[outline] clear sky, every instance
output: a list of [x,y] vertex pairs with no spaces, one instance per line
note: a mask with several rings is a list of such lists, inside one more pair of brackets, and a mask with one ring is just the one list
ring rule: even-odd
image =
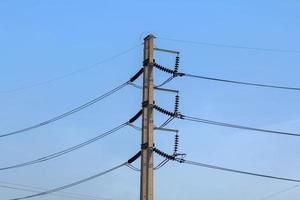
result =
[[[125,81],[142,66],[142,45],[120,57],[73,76],[34,88],[12,92],[5,91],[30,85],[60,76],[101,61],[142,43],[144,36],[151,32],[160,37],[244,46],[300,50],[300,2],[295,0],[207,1],[157,1],[141,1],[51,0],[0,0],[0,103],[0,126],[1,134],[37,123],[73,108],[99,95]],[[237,169],[300,179],[300,138],[270,135],[199,124],[178,120],[171,123],[170,127],[180,129],[180,151],[186,153],[188,159]],[[300,132],[300,92],[239,86],[183,78],[174,80],[168,87],[181,90],[181,112],[188,115],[264,128],[286,131]],[[18,135],[0,139],[0,166],[2,167],[34,159],[80,143],[127,120],[139,110],[141,105],[141,91],[129,87],[96,105],[74,115],[45,127]],[[300,87],[299,74],[300,54],[223,48],[181,43],[157,39],[154,44],[158,47],[179,50],[181,54],[181,71],[215,77]],[[117,133],[91,145],[62,157],[39,164],[12,170],[0,171],[0,181],[50,188],[64,185],[112,167],[126,160],[140,149],[140,134],[131,128],[125,128]],[[155,199],[164,200],[200,199],[215,200],[258,200],[267,195],[292,187],[294,183],[264,179],[216,171],[199,167],[170,163],[155,173]],[[123,168],[110,174],[67,190],[117,200],[131,200],[139,198],[139,174],[127,168]],[[155,133],[156,146],[168,152],[172,150],[174,137],[170,134]],[[170,109],[173,105],[173,95],[156,92],[156,103]],[[0,200],[26,195],[31,193],[0,188]],[[299,200],[300,187],[271,199],[276,200]],[[174,56],[159,53],[154,56],[158,62],[171,67],[174,63]],[[159,83],[168,76],[155,71],[155,82]],[[65,199],[62,197],[45,196],[34,199],[48,200]],[[164,116],[156,113],[155,122],[162,122]],[[139,168],[139,160],[134,164]]]

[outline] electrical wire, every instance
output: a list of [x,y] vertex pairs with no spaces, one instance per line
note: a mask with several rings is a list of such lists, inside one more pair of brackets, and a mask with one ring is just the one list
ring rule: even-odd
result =
[[226,48],[239,49],[248,50],[252,50],[269,52],[286,53],[292,53],[299,54],[300,52],[300,50],[281,49],[269,48],[252,47],[246,46],[233,45],[227,44],[215,43],[200,41],[195,41],[187,40],[175,39],[163,37],[156,37],[157,39],[169,41],[177,42],[181,43],[192,44],[208,46]]
[[49,124],[64,118],[80,111],[104,99],[117,92],[129,84],[129,81],[126,82],[118,86],[102,95],[88,102],[62,114],[47,120],[28,127],[18,130],[3,134],[0,135],[0,138],[10,136],[17,134],[35,129]]
[[72,187],[86,182],[94,179],[109,173],[118,169],[129,163],[127,162],[126,162],[112,168],[94,175],[84,179],[74,182],[70,184],[59,187],[46,191],[35,194],[22,197],[14,198],[9,200],[19,200],[32,198],[40,196],[42,196],[56,192]]
[[53,82],[54,82],[65,79],[69,77],[85,71],[90,70],[100,65],[108,62],[126,54],[130,52],[135,49],[136,49],[142,45],[142,43],[137,45],[123,51],[110,57],[93,64],[86,67],[83,67],[77,70],[61,75],[54,78],[39,82],[38,82],[34,84],[16,88],[8,90],[0,91],[0,93],[11,93],[19,91],[33,88],[49,84]]
[[159,88],[165,85],[171,81],[176,77],[174,76],[172,76],[170,77],[164,81],[160,84],[156,86],[155,87],[155,88]]
[[299,137],[300,135],[300,134],[288,132],[278,131],[273,130],[263,129],[252,127],[245,126],[234,124],[227,123],[210,120],[194,117],[183,115],[179,113],[177,113],[171,112],[156,105],[155,104],[153,108],[162,113],[171,117],[175,117],[179,119],[190,121],[207,124],[218,126],[221,126],[230,128],[241,129],[245,130],[261,132],[263,133],[276,134],[282,135]]
[[143,87],[143,86],[138,85],[134,83],[130,82],[129,85],[133,86],[134,88],[141,89],[142,91]]
[[123,128],[128,125],[128,122],[126,122],[122,124],[117,126],[110,130],[95,137],[88,140],[84,142],[66,149],[49,155],[33,160],[18,164],[10,166],[0,168],[0,171],[7,170],[11,169],[18,168],[39,163],[47,161],[61,156],[69,153],[76,150],[88,145],[99,140],[104,138],[104,137],[108,136],[117,131]]
[[[27,189],[18,187],[10,186],[0,185],[1,188],[10,189],[20,191],[30,192],[37,193],[42,191],[31,189]],[[81,200],[88,199],[88,198],[74,196],[61,194],[54,194],[56,193],[52,194],[53,196],[64,197],[64,198],[77,199]],[[96,199],[91,199],[94,200]]]
[[265,200],[270,199],[274,197],[282,194],[295,189],[299,187],[300,185],[300,184],[296,184],[298,185],[295,185],[291,187],[285,189],[271,194],[259,199],[260,200]]
[[159,163],[155,168],[154,166],[154,170],[158,170],[168,163],[169,161],[169,159],[165,159]]
[[[157,170],[161,168],[168,163],[169,160],[167,159],[165,159],[159,163],[159,164],[152,169]],[[162,128],[166,126],[172,121],[175,119],[174,117],[170,116],[164,123],[159,126],[159,128]]]
[[166,126],[176,118],[171,116],[170,116],[164,123],[159,126],[159,128],[162,128]]
[[[59,192],[61,193],[56,193],[50,194],[54,196],[69,198],[71,199],[86,200],[109,200],[105,198],[95,197],[87,195],[72,193],[67,193]],[[37,193],[41,192],[41,189],[34,188],[32,189],[28,189],[29,187],[27,186],[26,188],[22,187],[13,186],[3,185],[0,184],[0,187],[6,189],[10,189],[20,191],[30,192]]]
[[[170,77],[161,83],[162,84],[156,85],[155,84],[154,89],[157,88],[159,88],[165,85],[174,79],[174,77],[172,76]],[[143,87],[143,86],[135,84],[136,83],[130,83],[128,84],[134,87],[134,88],[141,89],[142,91]]]
[[281,177],[268,175],[255,173],[251,172],[249,172],[238,170],[227,168],[217,166],[213,165],[206,164],[198,162],[191,161],[183,159],[177,159],[178,162],[188,164],[197,166],[207,168],[224,171],[241,174],[248,175],[265,178],[280,180],[284,181],[295,182],[300,183],[300,179],[296,179]]
[[278,89],[289,90],[300,91],[300,88],[298,87],[293,87],[277,85],[266,84],[250,82],[243,81],[239,81],[226,79],[217,78],[213,77],[203,76],[192,74],[185,73],[179,72],[176,71],[162,66],[158,64],[155,65],[160,67],[158,68],[165,71],[168,73],[174,74],[165,81],[161,84],[155,87],[160,87],[166,84],[172,80],[174,78],[179,76],[180,77],[187,77],[200,79],[205,80],[221,82],[226,83],[244,85],[249,86],[262,87],[267,88]]
[[231,124],[222,122],[215,121],[204,119],[193,117],[182,115],[178,118],[185,120],[197,122],[207,124],[218,126],[221,126],[230,128],[241,129],[246,130],[259,132],[266,133],[283,135],[290,136],[294,136],[299,137],[300,135],[300,134],[279,131],[271,130],[257,128],[245,126],[235,124]]
[[136,130],[140,132],[142,129],[142,128],[130,123],[129,125],[128,123],[129,126]]
[[298,87],[293,87],[277,85],[266,84],[250,82],[233,80],[217,78],[213,77],[203,76],[192,74],[184,73],[176,71],[178,70],[173,70],[162,66],[156,63],[155,67],[156,66],[159,69],[165,72],[173,74],[174,75],[170,77],[165,81],[161,84],[155,87],[160,87],[166,84],[172,80],[174,78],[179,76],[180,77],[187,77],[201,79],[205,80],[221,82],[226,83],[243,85],[250,86],[260,87],[276,89],[291,90],[296,91],[300,91],[300,88]]
[[[169,159],[165,158],[164,160],[159,163],[155,168],[154,166],[154,170],[158,170],[164,166],[169,162]],[[170,116],[164,123],[159,126],[159,128],[162,128],[166,126],[172,121],[176,118],[174,116]],[[179,104],[179,97],[177,94],[176,98],[174,112],[178,112]]]
[[[165,159],[161,162],[157,165],[157,166],[152,169],[157,170],[158,170],[164,166],[169,160],[167,159]],[[141,170],[138,168],[130,164],[127,164],[126,166],[134,171],[140,172]]]
[[[13,186],[21,188],[30,189],[41,190],[43,191],[47,189],[44,188],[37,187],[33,186],[30,186],[22,184],[13,183],[5,181],[0,181],[0,184],[11,186]],[[85,194],[76,193],[72,192],[64,192],[62,191],[55,194],[62,194],[78,196],[86,198],[90,198],[106,200],[112,200],[108,198],[99,197]]]
[[296,91],[300,91],[300,88],[296,87],[281,86],[277,85],[262,84],[260,83],[247,82],[232,80],[216,78],[204,76],[195,75],[193,74],[179,73],[182,77],[184,76],[189,77],[201,79],[206,80],[221,82],[235,84],[251,86],[261,87],[277,89],[292,90]]
[[[166,163],[170,160],[167,159],[165,159],[159,163],[155,168],[154,166],[154,170],[157,170],[161,168],[166,164],[168,164]],[[170,116],[164,123],[159,126],[159,128],[162,128],[166,126],[172,121],[176,118]]]
[[136,171],[140,172],[141,170],[131,164],[127,164],[126,166],[131,169],[135,171]]

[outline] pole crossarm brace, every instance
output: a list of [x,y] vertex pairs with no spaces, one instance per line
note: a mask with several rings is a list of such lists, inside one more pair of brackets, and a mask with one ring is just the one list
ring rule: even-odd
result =
[[180,92],[177,90],[164,88],[158,87],[154,87],[155,90],[157,90],[161,91],[174,93],[178,94]]
[[178,51],[164,49],[158,48],[154,48],[155,51],[158,51],[168,53],[179,55],[180,52]]
[[154,130],[162,131],[167,132],[172,132],[177,133],[180,131],[176,129],[163,128],[157,127],[155,127]]

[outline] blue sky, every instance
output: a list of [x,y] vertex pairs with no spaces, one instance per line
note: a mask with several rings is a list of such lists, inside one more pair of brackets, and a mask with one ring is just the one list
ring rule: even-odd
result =
[[[73,76],[38,87],[14,92],[4,92],[12,89],[30,85],[62,75],[96,63],[142,43],[143,37],[151,32],[160,37],[256,47],[300,50],[300,2],[295,0],[279,1],[225,1],[144,1],[74,1],[0,0],[0,92],[1,99],[0,126],[1,133],[21,128],[47,119],[79,105],[125,81],[141,67],[143,55],[141,46],[120,57]],[[176,120],[169,126],[180,130],[180,151],[186,153],[189,159],[232,168],[300,179],[299,138],[263,134],[198,124]],[[181,90],[181,112],[193,116],[277,130],[300,132],[300,93],[296,92],[229,85],[185,78],[174,80],[168,87]],[[79,143],[113,127],[127,120],[140,109],[141,91],[129,87],[98,104],[72,116],[45,127],[0,140],[1,167],[37,158]],[[232,79],[300,87],[299,74],[299,54],[271,52],[213,47],[180,43],[156,39],[155,45],[162,48],[179,50],[181,54],[181,70],[190,73]],[[116,134],[68,155],[44,163],[17,169],[0,172],[0,181],[4,181],[46,188],[51,188],[69,183],[109,168],[126,160],[140,148],[140,133],[126,127]],[[238,175],[172,163],[155,173],[155,199],[172,200],[186,199],[241,200],[260,200],[262,197],[295,185],[291,183]],[[139,174],[124,167],[111,174],[67,190],[114,199],[132,200],[139,198]],[[171,152],[173,136],[169,134],[155,133],[156,146]],[[173,95],[156,92],[155,97],[157,103],[168,108],[173,107]],[[300,188],[277,196],[273,200],[297,200],[300,194]],[[154,56],[158,62],[168,66],[173,66],[174,56],[158,53]],[[1,200],[30,194],[0,188]],[[154,80],[158,83],[168,76],[156,71]],[[46,196],[35,199],[51,200],[62,199],[62,197]],[[154,119],[158,123],[163,120],[164,116],[157,114]]]

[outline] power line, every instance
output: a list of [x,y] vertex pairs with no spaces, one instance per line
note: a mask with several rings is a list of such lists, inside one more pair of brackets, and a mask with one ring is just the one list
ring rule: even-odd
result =
[[197,166],[207,168],[224,171],[241,174],[254,176],[258,177],[265,178],[280,180],[284,181],[295,182],[300,183],[300,179],[287,178],[283,177],[269,175],[256,173],[252,172],[243,171],[229,168],[222,167],[214,165],[206,164],[204,163],[187,160],[183,158],[177,158],[173,155],[170,155],[156,148],[154,148],[154,152],[168,160],[176,161],[180,163],[183,163]]
[[141,170],[140,169],[136,167],[131,164],[127,164],[126,166],[134,171],[136,171],[140,172]]
[[298,87],[292,87],[277,85],[266,84],[250,82],[243,81],[239,81],[226,79],[222,79],[213,77],[203,76],[192,74],[185,73],[179,72],[163,66],[156,63],[154,63],[154,66],[158,69],[165,72],[166,73],[172,74],[172,76],[161,84],[156,87],[159,87],[166,84],[172,80],[174,78],[179,76],[180,77],[188,77],[206,80],[213,81],[228,83],[235,84],[251,86],[261,87],[277,89],[291,90],[300,91],[300,88]]
[[127,162],[126,162],[112,168],[94,175],[84,179],[74,182],[70,184],[59,187],[46,191],[35,194],[22,197],[14,198],[9,200],[16,200],[27,199],[32,198],[49,194],[56,192],[72,187],[83,183],[94,179],[109,173],[118,169],[129,163]]
[[202,163],[186,160],[180,160],[180,162],[192,165],[194,165],[207,168],[219,170],[236,173],[248,175],[260,177],[273,179],[287,181],[293,182],[297,182],[300,183],[300,181],[299,179],[295,179],[280,177],[268,175],[261,174],[249,172],[243,171],[227,168],[217,166],[213,165],[210,165]]
[[[90,195],[79,194],[77,193],[71,193],[62,192],[58,193],[54,193],[51,195],[55,196],[68,198],[72,199],[85,200],[91,199],[89,200],[101,200],[99,199],[105,200],[104,198],[90,196]],[[2,185],[0,183],[0,187],[6,189],[10,189],[20,191],[30,192],[37,193],[41,192],[41,190],[43,191],[44,189],[33,187],[25,186],[27,187],[23,186],[22,187],[18,186]],[[109,199],[105,199],[107,200]]]
[[[158,170],[168,163],[170,161],[167,159],[165,159],[161,161],[158,165],[154,167],[154,170]],[[162,128],[168,125],[169,123],[175,119],[174,117],[170,116],[164,123],[159,126],[159,128]]]
[[169,161],[169,159],[166,159],[162,160],[155,168],[154,166],[154,170],[158,170],[168,163]]
[[273,130],[263,129],[251,127],[234,124],[227,123],[210,120],[193,117],[182,115],[180,119],[197,122],[207,124],[218,126],[221,126],[231,128],[247,130],[260,132],[274,134],[285,135],[290,136],[294,136],[299,137],[300,135],[300,134],[293,133],[287,132],[277,131]]
[[[135,154],[135,155],[125,162],[121,164],[107,170],[94,175],[69,184],[59,187],[49,190],[32,195],[17,198],[9,199],[12,200],[16,200],[27,199],[31,198],[45,195],[60,191],[77,185],[81,184],[99,177],[116,170],[124,166],[128,165],[132,163],[141,156],[141,151]],[[133,118],[130,120],[129,120],[130,122]]]
[[7,133],[0,135],[0,139],[2,137],[5,137],[17,134],[31,130],[44,126],[59,120],[78,112],[100,101],[106,98],[120,90],[129,84],[129,81],[118,86],[104,94],[90,101],[62,114],[47,120],[31,126],[18,130]]
[[19,91],[33,88],[49,84],[57,81],[62,80],[77,74],[85,71],[90,70],[98,66],[99,65],[106,63],[119,57],[128,53],[137,48],[141,46],[143,44],[139,44],[114,55],[105,59],[95,63],[86,67],[83,67],[77,70],[61,75],[54,78],[39,82],[29,85],[12,89],[1,91],[0,92],[1,93],[11,93]]
[[226,127],[231,128],[247,130],[260,132],[274,134],[285,135],[290,136],[294,136],[299,137],[300,135],[300,134],[293,133],[287,132],[279,131],[264,129],[257,128],[253,127],[245,126],[234,124],[227,123],[210,120],[194,117],[188,116],[178,113],[174,113],[164,109],[156,105],[154,105],[154,109],[163,114],[167,115],[171,117],[175,117],[179,119],[190,121],[207,124],[218,126]]
[[195,75],[193,74],[179,73],[180,76],[183,76],[195,78],[206,80],[221,82],[229,83],[234,84],[244,85],[253,86],[269,88],[278,89],[293,90],[300,91],[300,88],[296,87],[281,86],[277,85],[262,84],[260,83],[247,82],[232,80],[216,78],[204,76]]
[[284,181],[295,182],[300,183],[300,181],[299,179],[295,179],[282,177],[268,175],[255,173],[251,172],[249,172],[238,170],[227,168],[217,166],[213,165],[206,164],[198,162],[191,161],[183,159],[177,159],[178,162],[188,164],[197,166],[207,168],[224,171],[241,174],[248,175],[265,178],[280,180]]
[[61,156],[69,153],[76,150],[88,145],[99,140],[104,138],[104,137],[108,136],[117,131],[123,128],[128,125],[128,122],[126,122],[122,124],[117,126],[110,130],[95,137],[88,140],[84,142],[66,149],[49,155],[43,157],[30,161],[14,165],[0,168],[0,171],[7,170],[11,169],[18,168],[39,163],[47,161]]
[[159,128],[162,128],[166,126],[174,120],[174,119],[175,118],[170,116],[164,123],[159,126]]
[[158,39],[175,42],[190,44],[194,44],[199,45],[216,47],[225,48],[239,49],[248,50],[252,50],[269,52],[286,53],[293,53],[297,54],[300,53],[300,50],[281,49],[269,48],[252,47],[246,46],[232,45],[228,44],[214,43],[202,41],[194,41],[188,40],[174,39],[163,37],[157,37],[157,39]]
[[265,200],[270,199],[274,197],[282,194],[295,189],[299,187],[300,185],[300,184],[296,184],[298,185],[295,185],[291,187],[285,189],[271,194],[259,199],[260,200]]
[[[166,164],[168,164],[166,163],[170,161],[167,159],[165,159],[159,163],[159,164],[152,169],[157,170],[158,170],[164,166]],[[140,172],[141,170],[138,168],[130,164],[126,165],[126,166],[134,171]]]
[[163,86],[172,81],[172,80],[176,77],[172,76],[170,77],[158,85],[154,87],[157,87],[158,88]]
[[[40,192],[39,190],[29,189],[23,188],[12,186],[0,185],[1,188],[10,189],[16,190],[19,191],[32,192],[36,193]],[[55,196],[68,198],[75,199],[84,200],[83,198],[85,197],[73,196],[61,194],[55,194],[55,193],[51,195]],[[87,197],[84,199],[88,199]]]

